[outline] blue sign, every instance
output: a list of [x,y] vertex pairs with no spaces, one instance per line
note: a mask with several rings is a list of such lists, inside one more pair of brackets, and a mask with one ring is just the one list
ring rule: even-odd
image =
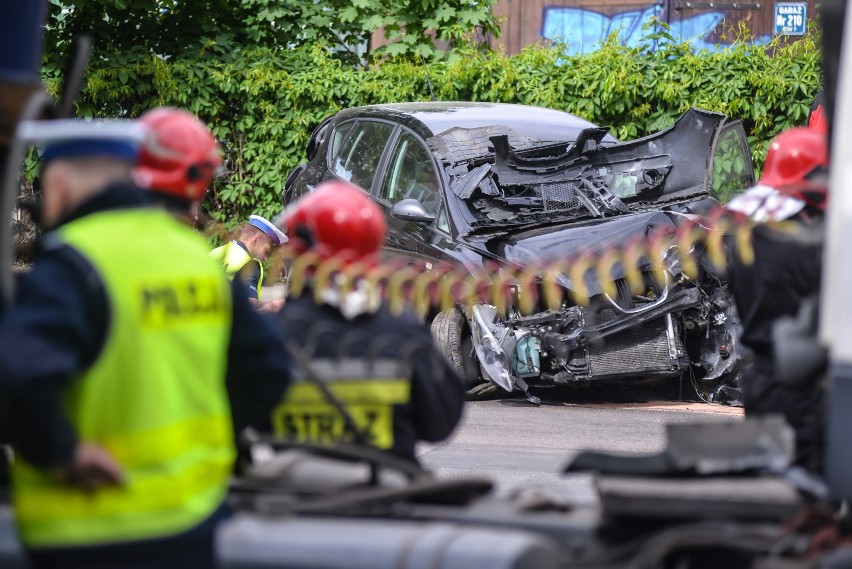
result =
[[807,23],[807,2],[785,2],[781,3],[775,3],[774,16],[774,31],[775,35],[805,35]]

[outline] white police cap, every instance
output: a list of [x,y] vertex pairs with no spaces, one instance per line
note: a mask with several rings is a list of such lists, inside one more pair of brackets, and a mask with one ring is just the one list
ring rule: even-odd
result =
[[85,156],[109,156],[133,161],[137,159],[139,146],[145,135],[144,127],[136,121],[125,119],[96,120],[62,119],[41,121],[24,121],[19,124],[16,133],[18,138],[25,142],[42,147],[42,160],[46,162],[55,158],[69,158]]
[[288,241],[287,236],[271,222],[261,216],[255,215],[250,215],[249,220],[250,224],[262,230],[266,235],[270,237],[275,245],[279,246]]

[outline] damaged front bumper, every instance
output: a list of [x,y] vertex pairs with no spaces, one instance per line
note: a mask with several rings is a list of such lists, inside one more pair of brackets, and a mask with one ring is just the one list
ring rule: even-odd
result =
[[[723,376],[738,366],[739,352],[731,352],[730,339],[736,335],[731,328],[735,323],[730,316],[731,306],[725,302],[722,294],[709,295],[696,286],[669,286],[668,281],[656,297],[628,306],[604,294],[588,307],[570,306],[524,315],[513,313],[501,316],[493,305],[475,304],[468,312],[474,347],[485,379],[507,391],[528,391],[528,384],[540,386],[565,385],[583,386],[595,381],[655,380],[681,376],[695,366],[701,370],[710,394],[724,380]],[[699,347],[688,350],[690,343]]]

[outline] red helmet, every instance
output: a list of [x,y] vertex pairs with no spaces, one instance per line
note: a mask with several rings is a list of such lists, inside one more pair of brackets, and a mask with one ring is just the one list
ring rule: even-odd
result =
[[826,136],[812,129],[798,127],[782,132],[774,138],[769,147],[760,183],[782,191],[785,186],[800,184],[806,181],[807,177],[819,167],[828,167],[828,152]]
[[310,193],[302,197],[284,212],[283,220],[292,246],[299,252],[310,250],[325,258],[337,257],[347,261],[375,262],[383,244],[385,236],[385,221],[381,211],[364,192],[346,182],[333,180],[320,184]]
[[824,107],[821,103],[811,114],[808,120],[808,127],[823,135],[828,135],[828,125]]
[[202,199],[222,161],[220,148],[209,129],[194,115],[182,109],[164,107],[148,111],[140,117],[141,123],[147,127],[147,133],[140,149],[139,162],[134,172],[134,177],[138,186],[156,191],[189,201],[197,201]]

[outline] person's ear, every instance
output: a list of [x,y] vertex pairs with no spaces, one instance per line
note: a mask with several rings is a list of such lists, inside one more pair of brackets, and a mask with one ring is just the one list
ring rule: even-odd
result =
[[68,178],[69,173],[62,163],[54,163],[45,168],[42,173],[42,226],[51,227],[64,215],[71,197],[72,189]]

